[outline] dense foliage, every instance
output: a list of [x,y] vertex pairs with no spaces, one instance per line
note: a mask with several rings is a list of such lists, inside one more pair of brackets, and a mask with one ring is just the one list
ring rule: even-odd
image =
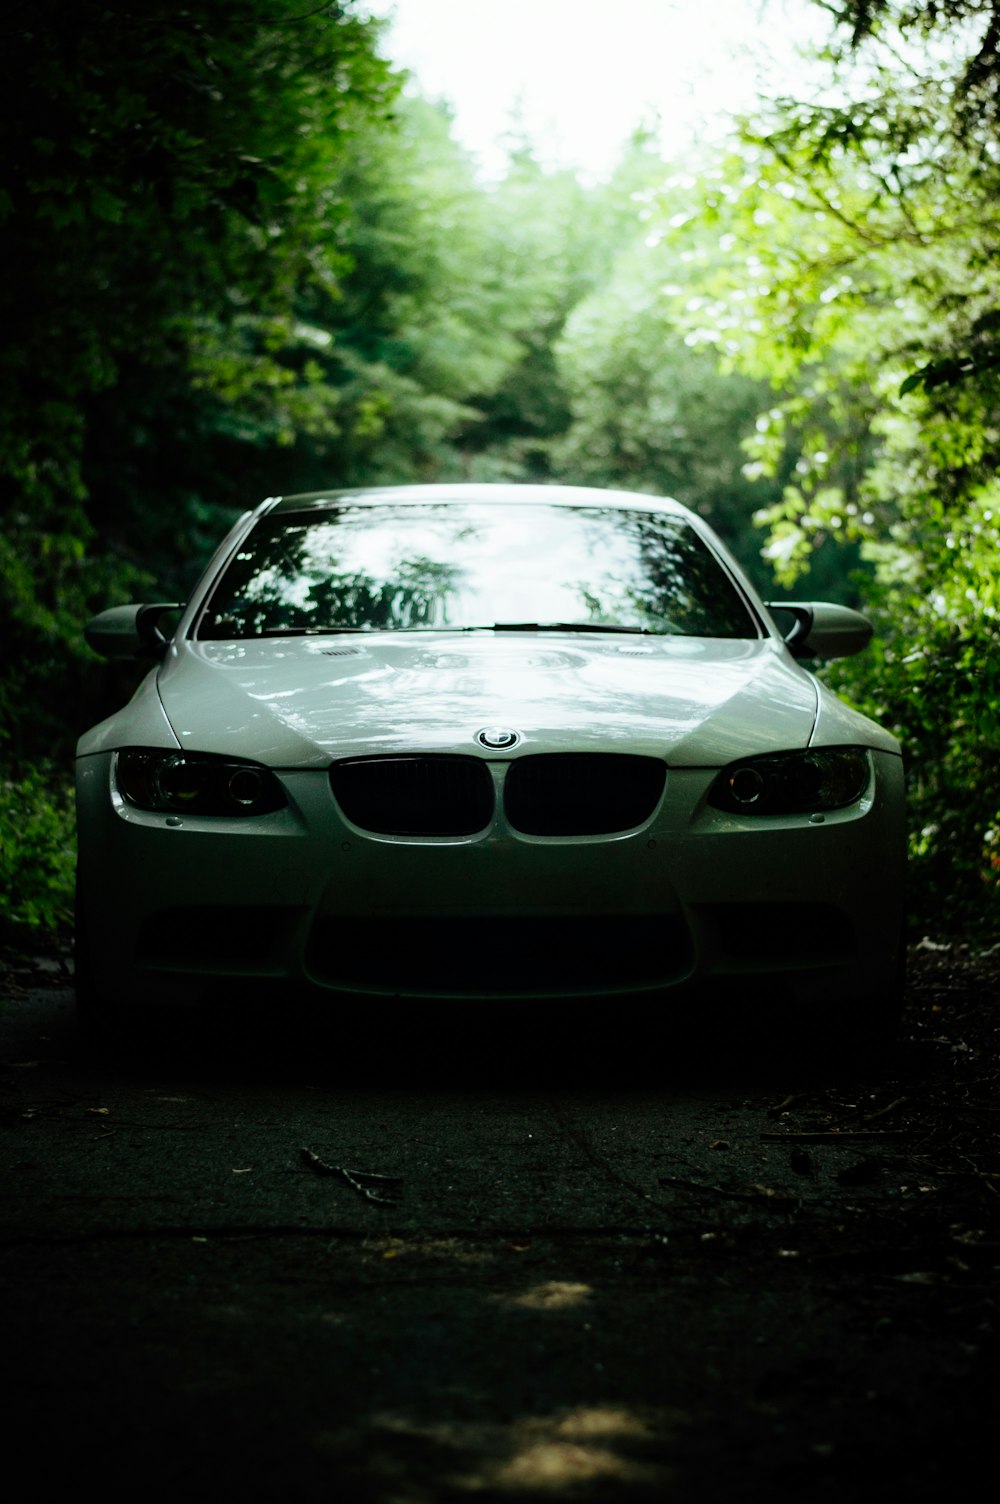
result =
[[910,769],[913,904],[923,921],[997,924],[1000,864],[1000,803],[994,775],[1000,750],[1000,481],[1000,313],[996,293],[1000,256],[1000,125],[996,112],[1000,7],[972,0],[919,4],[903,0],[846,0],[835,7],[846,29],[826,53],[831,89],[808,102],[781,98],[746,125],[739,150],[702,183],[703,213],[730,251],[725,268],[702,258],[702,303],[692,324],[697,342],[713,347],[738,369],[770,377],[776,396],[759,421],[752,463],[767,474],[787,463],[789,441],[799,450],[792,481],[761,519],[770,530],[765,552],[786,587],[808,574],[818,546],[842,539],[858,550],[871,573],[864,590],[881,628],[879,648],[828,676],[903,735]]
[[7,15],[0,58],[0,155],[4,171],[0,209],[8,257],[0,295],[5,339],[0,350],[0,465],[3,471],[0,626],[10,664],[0,711],[8,756],[34,755],[40,726],[58,740],[62,721],[79,713],[79,623],[92,601],[133,587],[166,557],[197,553],[204,530],[219,531],[211,510],[239,496],[226,461],[242,439],[281,441],[286,374],[276,355],[292,327],[296,295],[305,281],[334,284],[343,259],[338,245],[345,209],[329,185],[353,131],[390,99],[388,69],[378,60],[371,29],[330,6],[307,13],[289,0],[195,0],[180,9],[166,0],[35,0]]
[[0,921],[36,925],[67,911],[69,831],[61,779],[38,769],[68,767],[74,737],[128,690],[82,646],[81,623],[99,607],[148,593],[181,600],[204,555],[235,512],[270,492],[424,479],[551,479],[672,493],[710,517],[764,589],[862,602],[880,618],[879,647],[828,672],[835,683],[904,735],[912,783],[914,907],[922,922],[994,923],[1000,867],[1000,804],[990,777],[1000,749],[998,644],[1000,316],[995,291],[1000,244],[1000,6],[981,0],[818,0],[837,22],[823,60],[825,86],[763,107],[728,156],[671,167],[639,130],[609,182],[585,187],[572,173],[543,171],[527,142],[513,140],[505,178],[485,186],[453,137],[447,111],[399,88],[359,1],[315,7],[289,0],[75,0],[39,0],[6,19],[0,61],[0,214],[11,267],[0,289],[6,340],[0,348],[0,626],[6,661],[0,688],[0,833],[4,842]]
[[395,90],[370,28],[337,6],[308,9],[289,0],[198,0],[179,8],[162,0],[35,0],[6,14],[0,51],[0,214],[6,253],[0,300],[4,337],[0,350],[0,632],[6,664],[0,689],[0,756],[7,771],[2,797],[5,912],[32,922],[57,917],[66,906],[38,854],[44,830],[50,852],[66,846],[60,793],[46,810],[33,769],[42,758],[63,761],[75,734],[100,705],[104,674],[82,644],[79,625],[98,606],[148,589],[154,575],[173,590],[241,499],[240,460],[287,438],[288,373],[278,355],[294,327],[297,297],[305,283],[333,286],[345,261],[340,245],[345,209],[330,183],[359,125],[385,114]]

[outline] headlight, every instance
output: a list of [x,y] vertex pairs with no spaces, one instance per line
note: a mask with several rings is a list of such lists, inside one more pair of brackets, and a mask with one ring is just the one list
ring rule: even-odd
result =
[[764,816],[818,812],[841,808],[856,802],[866,790],[871,774],[870,755],[862,748],[838,747],[748,758],[731,764],[718,775],[711,788],[708,803],[726,812]]
[[117,752],[114,776],[118,788],[126,802],[140,809],[157,812],[220,816],[259,815],[282,808],[287,800],[275,775],[258,764],[205,755],[144,749],[128,749]]

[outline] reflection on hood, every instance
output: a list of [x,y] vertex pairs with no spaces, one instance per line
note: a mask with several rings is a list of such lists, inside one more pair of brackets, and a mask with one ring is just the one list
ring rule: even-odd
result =
[[356,637],[316,637],[182,644],[173,649],[160,674],[159,689],[165,712],[182,747],[252,757],[280,766],[321,766],[336,758],[375,752],[431,751],[482,754],[473,739],[484,726],[510,727],[523,739],[514,755],[549,750],[629,750],[689,765],[719,765],[738,755],[807,745],[816,716],[816,683],[771,641],[485,633],[396,633]]

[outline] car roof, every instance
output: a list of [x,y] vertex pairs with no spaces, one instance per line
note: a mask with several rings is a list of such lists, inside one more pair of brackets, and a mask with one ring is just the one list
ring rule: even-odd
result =
[[372,487],[319,491],[269,498],[258,508],[258,513],[332,508],[345,501],[357,505],[449,503],[502,504],[534,504],[643,510],[681,517],[691,517],[691,511],[673,499],[626,491],[560,485],[493,483],[447,483]]

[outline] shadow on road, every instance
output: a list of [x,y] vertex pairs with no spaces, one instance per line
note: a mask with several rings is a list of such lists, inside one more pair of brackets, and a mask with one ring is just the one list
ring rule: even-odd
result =
[[918,956],[900,1042],[880,1074],[795,1063],[750,1011],[675,1019],[625,1006],[382,1006],[332,1021],[269,1006],[221,1008],[197,1026],[181,1019],[112,1055],[81,1049],[67,988],[14,987],[0,1013],[2,1335],[7,1471],[40,1500],[86,1486],[109,1498],[227,1497],[378,1504],[616,1504],[899,1499],[937,1504],[991,1464],[998,1388],[1000,983],[994,962],[958,948]]

